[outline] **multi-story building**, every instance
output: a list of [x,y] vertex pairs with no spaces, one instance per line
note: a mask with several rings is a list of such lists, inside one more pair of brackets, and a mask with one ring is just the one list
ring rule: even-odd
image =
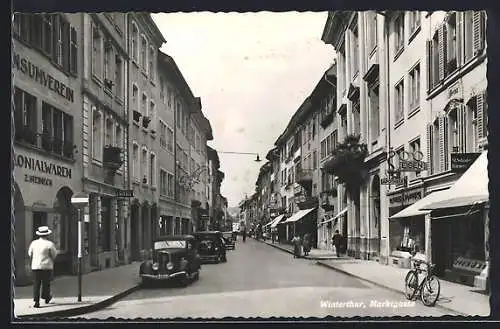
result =
[[264,225],[268,223],[271,219],[269,206],[271,199],[271,184],[272,164],[271,162],[267,162],[260,168],[258,177],[256,183],[256,190],[260,197],[260,201],[259,203],[261,224]]
[[12,127],[14,143],[12,151],[14,182],[13,196],[14,202],[15,251],[14,268],[16,285],[31,283],[31,264],[28,255],[28,247],[38,226],[47,225],[53,230],[52,238],[58,250],[58,255],[55,262],[55,275],[76,273],[77,229],[77,217],[71,205],[71,195],[82,191],[82,154],[81,131],[82,124],[81,107],[81,79],[83,68],[82,20],[80,14],[26,14],[16,13],[14,17],[12,29],[12,48],[13,114]]
[[[348,196],[348,224],[349,254],[357,257],[378,259],[382,262],[406,266],[412,240],[430,260],[437,263],[438,274],[454,272],[453,263],[460,257],[487,262],[487,253],[482,242],[485,238],[483,223],[487,220],[487,206],[478,211],[477,227],[469,226],[475,233],[473,239],[457,238],[468,224],[466,219],[453,221],[453,225],[444,221],[430,221],[441,213],[450,212],[459,217],[456,207],[419,212],[413,209],[446,195],[444,190],[455,184],[462,173],[452,169],[452,158],[483,150],[487,137],[485,92],[486,84],[485,16],[483,12],[380,12],[369,11],[365,12],[329,12],[322,39],[335,47],[338,54],[337,77],[337,111],[340,116],[346,115],[347,134],[358,133],[369,150],[365,162],[368,174],[360,189],[359,202],[355,202],[357,196]],[[403,166],[409,160],[419,164],[418,171]],[[387,178],[397,178],[393,184],[380,184]],[[455,231],[452,244],[448,236]]]
[[207,147],[208,163],[209,201],[208,213],[209,219],[208,228],[217,230],[224,226],[223,213],[223,202],[222,197],[220,191],[221,184],[224,179],[224,173],[219,170],[220,166],[219,158],[216,150],[208,146]]
[[130,166],[132,179],[131,184],[135,195],[130,209],[131,215],[131,250],[133,259],[142,259],[150,253],[153,238],[158,226],[158,203],[159,195],[158,186],[157,155],[160,148],[160,142],[157,136],[159,121],[157,117],[157,110],[159,103],[157,59],[159,49],[166,41],[148,13],[127,13],[128,45],[130,60],[128,65],[129,117],[130,126],[129,130]]

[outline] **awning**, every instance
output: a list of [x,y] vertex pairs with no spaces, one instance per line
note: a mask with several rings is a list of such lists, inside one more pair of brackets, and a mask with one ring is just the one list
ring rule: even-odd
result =
[[479,156],[471,166],[453,185],[447,192],[448,192],[444,199],[430,204],[423,207],[419,210],[432,210],[446,208],[451,208],[483,203],[488,202],[489,198],[488,183],[488,165],[487,150]]
[[315,209],[317,208],[311,208],[309,209],[300,210],[294,214],[283,223],[286,223],[295,222],[299,220]]
[[271,228],[275,228],[279,222],[283,219],[284,215],[280,215],[278,216],[272,221],[270,225],[271,225]]
[[400,211],[392,216],[389,217],[389,219],[405,218],[410,217],[429,214],[430,210],[419,210],[425,207],[430,204],[433,203],[444,200],[448,192],[448,189],[444,190],[441,190],[433,192],[409,206]]
[[322,225],[323,225],[327,223],[335,220],[338,219],[338,218],[346,213],[347,213],[348,209],[347,207],[345,208],[336,215],[336,216],[321,223],[319,224]]

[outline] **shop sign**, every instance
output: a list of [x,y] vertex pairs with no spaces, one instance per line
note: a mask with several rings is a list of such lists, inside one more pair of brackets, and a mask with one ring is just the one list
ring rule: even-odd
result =
[[25,58],[21,58],[19,54],[14,53],[13,59],[13,63],[16,69],[29,77],[43,86],[55,92],[61,96],[69,101],[74,102],[74,90],[68,87],[63,83],[56,79],[52,76]]
[[423,189],[421,188],[419,189],[414,189],[398,193],[398,194],[389,197],[389,207],[391,207],[400,206],[401,204],[408,205],[412,204],[419,200],[423,197]]
[[465,172],[479,156],[481,154],[479,153],[451,153],[451,170],[454,172]]
[[396,178],[390,177],[380,178],[380,184],[383,185],[403,185],[405,180],[403,179],[405,178]]
[[132,190],[117,190],[116,193],[116,197],[125,198],[130,198],[134,197],[134,191]]
[[456,96],[461,94],[461,86],[460,81],[456,82],[456,83],[449,87],[448,92],[448,99],[450,99]]
[[29,156],[16,154],[14,156],[15,165],[19,167],[52,175],[71,179],[72,173],[72,169],[62,165],[58,165],[47,161],[34,158]]

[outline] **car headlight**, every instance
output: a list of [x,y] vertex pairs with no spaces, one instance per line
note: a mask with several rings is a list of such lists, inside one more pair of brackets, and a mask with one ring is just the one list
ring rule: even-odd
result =
[[217,247],[215,247],[215,251],[216,251],[220,248]]
[[168,270],[172,270],[174,268],[174,264],[172,262],[168,262],[166,267]]
[[152,269],[155,270],[155,271],[159,269],[159,264],[157,263],[153,263],[152,265]]

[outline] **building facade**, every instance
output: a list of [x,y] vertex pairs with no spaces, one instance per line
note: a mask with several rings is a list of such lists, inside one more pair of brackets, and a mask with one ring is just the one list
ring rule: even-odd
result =
[[77,216],[71,204],[71,196],[75,193],[82,191],[82,172],[81,113],[81,79],[83,68],[81,36],[82,30],[82,23],[80,14],[22,14],[18,13],[14,15],[12,44],[13,118],[14,144],[12,154],[14,181],[14,189],[12,193],[14,202],[15,256],[13,261],[16,285],[31,283],[31,264],[28,254],[28,247],[34,236],[38,226],[47,225],[51,227],[53,232],[52,237],[58,250],[58,254],[55,264],[55,275],[75,273],[76,258]]

